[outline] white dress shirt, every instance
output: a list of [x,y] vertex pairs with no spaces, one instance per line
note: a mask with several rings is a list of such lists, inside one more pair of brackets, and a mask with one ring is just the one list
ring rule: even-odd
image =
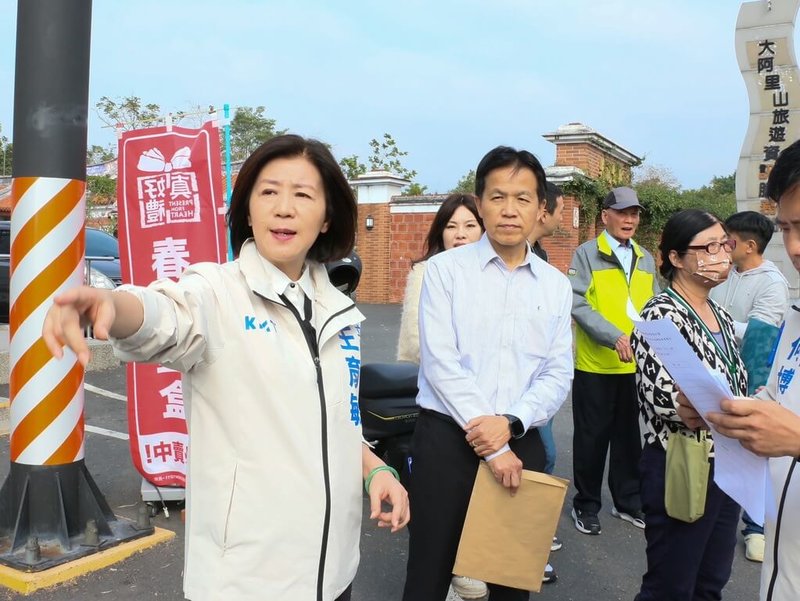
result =
[[620,262],[627,279],[630,283],[632,262],[633,258],[632,255],[633,249],[629,240],[627,244],[623,244],[604,229],[603,235],[605,235],[613,252]]
[[[428,260],[420,303],[420,362],[418,406],[451,416],[461,427],[477,416],[510,414],[519,418],[526,429],[543,425],[555,414],[567,396],[573,375],[573,360],[571,322],[572,292],[568,279],[556,269],[540,259],[528,249],[524,262],[511,272],[497,254],[485,234],[479,241],[438,254]],[[487,460],[508,450],[506,446]]]

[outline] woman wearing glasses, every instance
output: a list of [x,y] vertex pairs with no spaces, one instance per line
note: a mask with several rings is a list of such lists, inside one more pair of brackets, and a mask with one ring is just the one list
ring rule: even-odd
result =
[[[736,540],[739,506],[713,483],[713,443],[708,446],[710,467],[703,515],[691,523],[669,516],[665,504],[666,450],[670,437],[679,436],[703,440],[697,424],[685,425],[677,414],[679,392],[669,373],[638,332],[634,331],[631,341],[637,367],[638,401],[646,424],[645,443],[640,463],[640,491],[646,520],[647,566],[636,601],[665,600],[717,600],[730,575]],[[736,246],[717,218],[706,211],[691,209],[674,213],[664,228],[659,248],[661,257],[660,273],[669,283],[665,291],[651,299],[641,311],[643,320],[670,319],[706,367],[723,375],[735,395],[747,395],[747,375],[735,343],[732,317],[709,297],[710,290],[725,280],[731,265],[730,253]]]

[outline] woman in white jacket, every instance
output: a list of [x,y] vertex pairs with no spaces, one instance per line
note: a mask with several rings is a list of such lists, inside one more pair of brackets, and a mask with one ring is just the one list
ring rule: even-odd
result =
[[418,310],[426,262],[431,257],[443,251],[479,240],[483,232],[483,225],[476,206],[476,197],[471,194],[454,193],[448,196],[438,210],[432,222],[426,239],[423,257],[413,263],[407,278],[399,336],[397,356],[397,360],[419,363],[419,339]]
[[[328,149],[320,142],[286,134],[267,141],[247,159],[237,178],[228,215],[232,246],[238,259],[226,264],[198,264],[185,271],[179,281],[159,280],[145,288],[125,286],[112,292],[82,286],[57,297],[45,320],[42,337],[57,358],[67,346],[85,366],[90,355],[81,329],[91,323],[98,338],[109,338],[121,360],[159,362],[182,372],[192,451],[187,480],[187,511],[184,592],[192,601],[220,600],[347,601],[358,564],[362,482],[370,497],[372,519],[396,532],[409,521],[407,494],[392,471],[362,443],[358,402],[361,315],[351,300],[331,286],[321,262],[342,258],[353,248],[357,208],[350,187]],[[390,502],[392,511],[382,511],[381,501]]]

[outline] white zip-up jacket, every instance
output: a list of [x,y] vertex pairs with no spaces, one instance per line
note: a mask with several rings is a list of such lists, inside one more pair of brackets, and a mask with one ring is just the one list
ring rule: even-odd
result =
[[238,260],[223,265],[199,263],[186,271],[178,283],[162,279],[145,288],[124,287],[138,296],[144,304],[144,322],[139,331],[127,338],[112,341],[117,356],[124,361],[158,362],[183,372],[184,401],[191,444],[187,480],[187,508],[184,593],[192,601],[333,601],[355,578],[358,563],[362,499],[362,442],[358,401],[361,314],[350,300],[331,285],[323,265],[309,264],[315,291],[313,314],[316,333],[314,341],[306,339],[299,321],[279,297],[252,240],[244,243]]
[[725,308],[733,317],[737,341],[741,343],[749,321],[754,318],[770,325],[779,326],[788,305],[788,282],[774,263],[765,259],[760,266],[740,273],[736,268],[732,268],[726,281],[711,290],[710,297]]
[[[769,458],[769,473],[774,505],[767,504],[765,529],[766,546],[761,578],[761,601],[795,601],[800,598],[800,469],[797,465],[797,458],[789,457]],[[767,387],[757,397],[776,401],[800,415],[800,306],[792,305],[787,311],[774,357]]]

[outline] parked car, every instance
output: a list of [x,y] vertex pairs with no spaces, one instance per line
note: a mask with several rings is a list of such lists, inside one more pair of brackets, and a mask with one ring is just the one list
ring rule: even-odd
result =
[[90,285],[99,288],[112,289],[122,284],[121,267],[119,255],[119,244],[117,239],[103,230],[92,228],[86,228],[86,247],[85,254],[90,272]]
[[[119,255],[119,247],[117,239],[102,230],[91,228],[86,228],[86,254],[90,285],[100,288],[112,289],[122,283]],[[10,263],[10,221],[0,221],[0,321],[7,324],[9,315],[10,289],[9,267]]]

